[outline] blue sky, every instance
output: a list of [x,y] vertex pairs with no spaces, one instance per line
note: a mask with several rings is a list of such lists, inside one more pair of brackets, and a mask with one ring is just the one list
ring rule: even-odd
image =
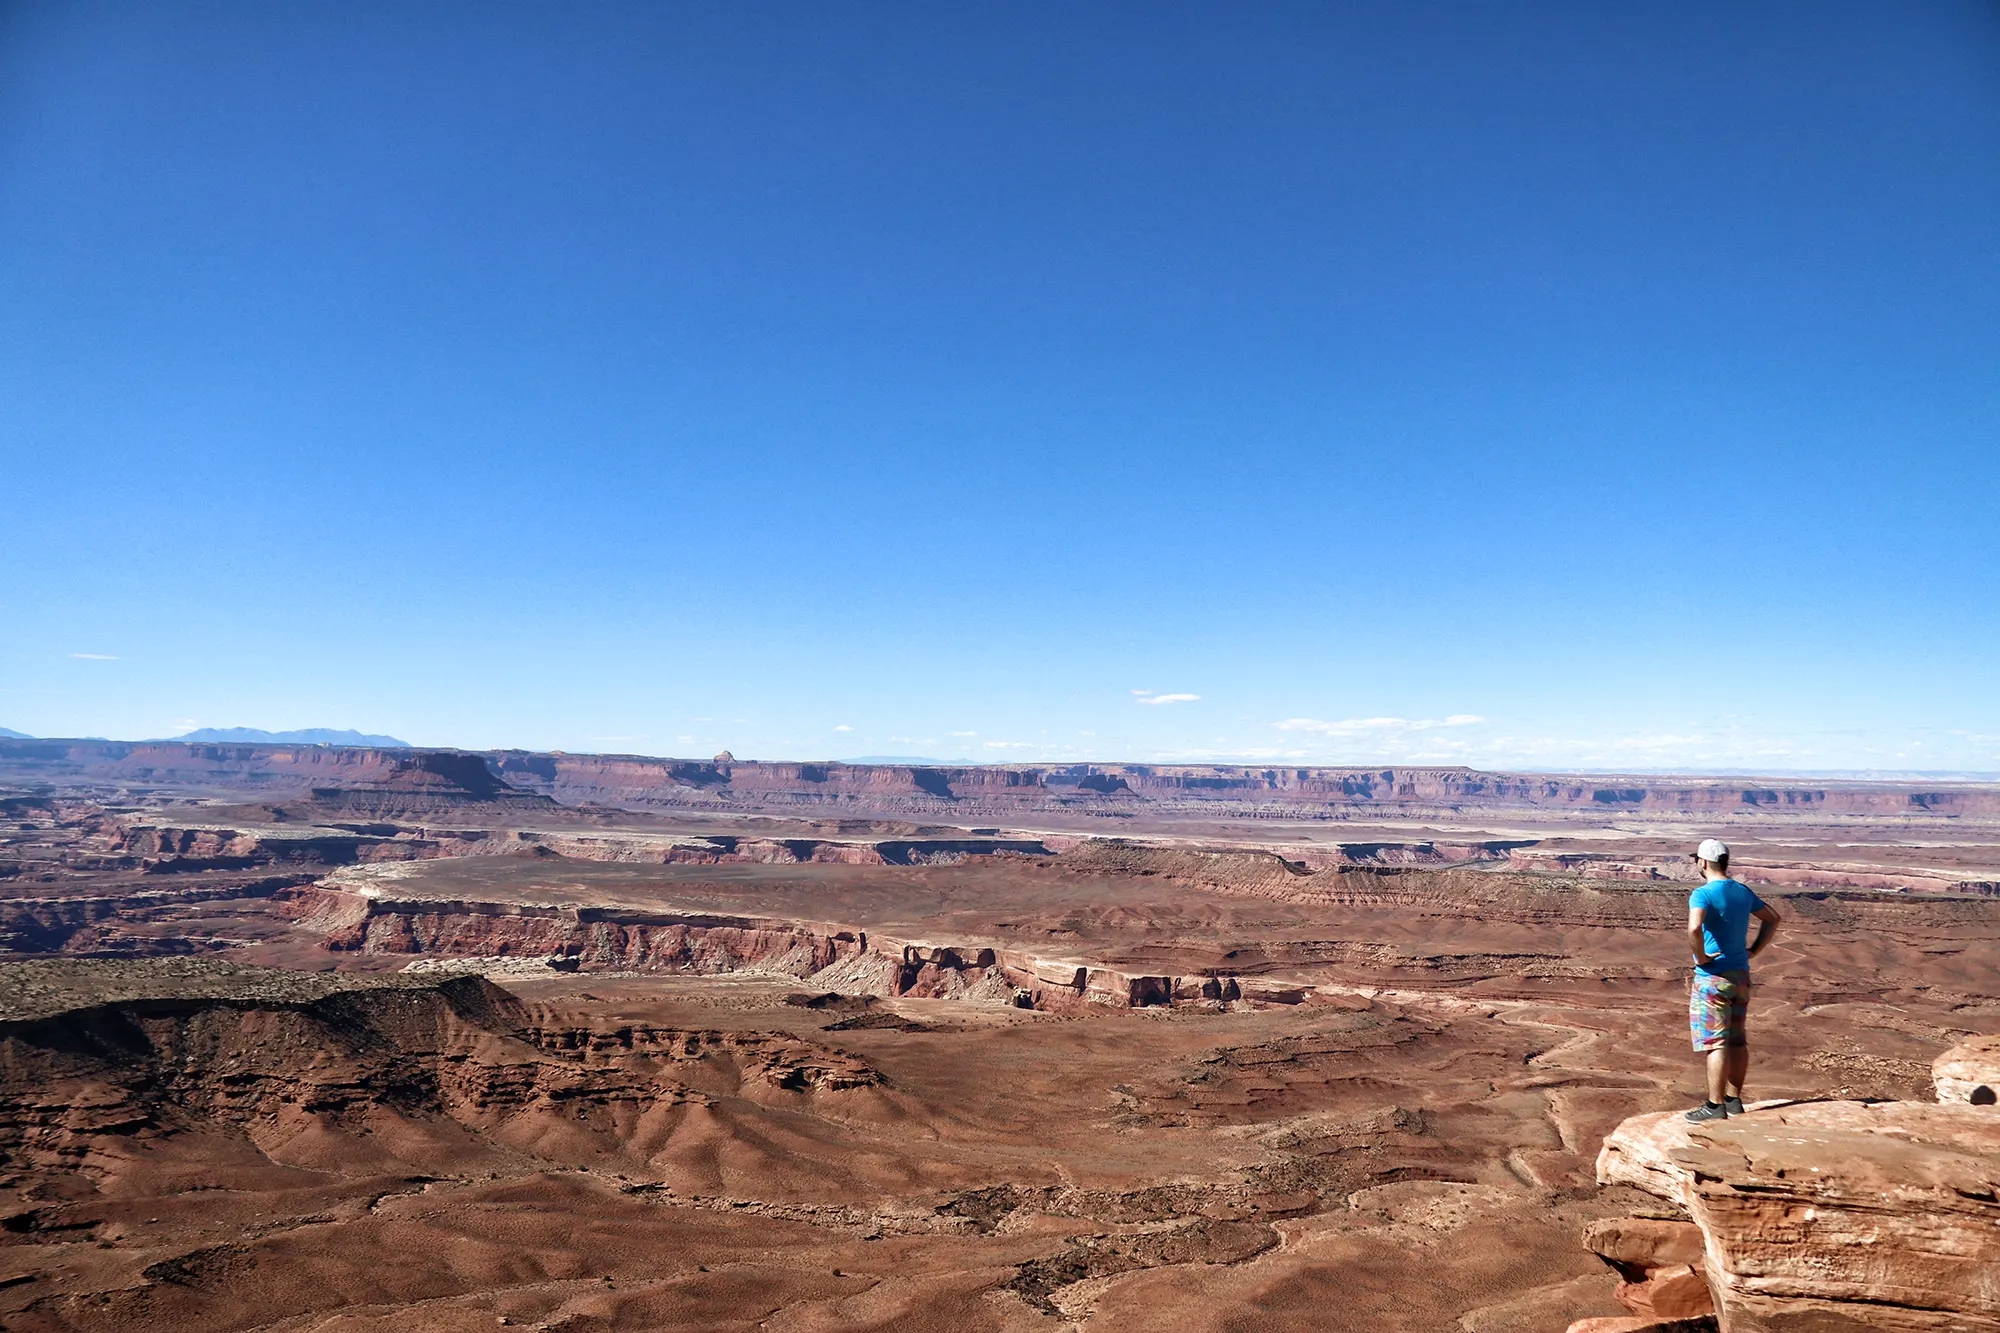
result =
[[1682,5],[6,5],[0,30],[0,724],[41,735],[160,736],[197,726],[356,727],[422,743],[776,757],[912,754],[987,760],[1269,758],[1603,768],[2000,768],[2000,18],[1989,4]]

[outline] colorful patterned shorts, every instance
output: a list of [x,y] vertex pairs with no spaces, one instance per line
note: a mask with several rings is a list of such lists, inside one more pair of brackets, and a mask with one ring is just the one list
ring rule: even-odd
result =
[[1747,1007],[1751,986],[1748,972],[1732,972],[1718,975],[1697,971],[1691,987],[1689,1013],[1693,1050],[1703,1052],[1726,1046],[1747,1046]]

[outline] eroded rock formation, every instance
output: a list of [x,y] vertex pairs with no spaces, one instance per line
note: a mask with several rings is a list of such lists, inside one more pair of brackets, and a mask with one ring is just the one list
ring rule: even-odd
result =
[[880,1078],[855,1057],[777,1033],[641,1028],[584,1029],[541,1025],[512,995],[468,974],[307,974],[194,960],[0,964],[0,1157],[17,1169],[71,1169],[91,1175],[121,1171],[135,1144],[224,1124],[247,1134],[272,1160],[330,1166],[353,1134],[381,1134],[417,1166],[424,1146],[448,1145],[453,1123],[523,1145],[545,1141],[553,1126],[620,1125],[620,1135],[718,1091],[713,1072],[726,1065],[734,1082],[794,1092],[872,1087]]
[[1939,1102],[1963,1102],[1980,1106],[1994,1106],[2000,1095],[2000,1036],[1984,1036],[1972,1038],[1947,1051],[1933,1063],[1933,1077]]
[[333,866],[477,856],[529,856],[639,864],[807,864],[890,865],[952,864],[970,856],[1050,854],[1043,839],[959,836],[852,839],[809,837],[748,837],[732,833],[651,833],[620,830],[462,827],[390,822],[328,822],[338,811],[315,801],[303,810],[318,822],[301,822],[285,807],[264,807],[256,819],[224,823],[108,816],[94,822],[87,846],[128,868],[156,874],[294,864]]
[[1713,1307],[1704,1268],[1704,1244],[1701,1231],[1694,1223],[1666,1218],[1615,1218],[1591,1224],[1584,1232],[1583,1245],[1609,1263],[1623,1278],[1616,1295],[1621,1304],[1646,1323],[1697,1318],[1711,1314]]
[[304,928],[319,934],[328,950],[421,955],[437,958],[544,958],[582,969],[710,975],[747,971],[794,977],[831,992],[870,995],[989,999],[1025,1008],[1061,1011],[1095,1004],[1123,1008],[1244,1000],[1289,1006],[1307,999],[1311,986],[1223,973],[1182,976],[1138,972],[1089,960],[1039,956],[986,944],[913,940],[841,925],[705,912],[655,911],[569,904],[448,899],[396,892],[394,879],[339,873],[318,886],[289,893],[283,912]]
[[[1636,1186],[1683,1212],[1701,1236],[1702,1254],[1688,1269],[1703,1274],[1723,1333],[1836,1333],[1841,1330],[2000,1331],[2000,1113],[1967,1103],[1806,1101],[1758,1104],[1743,1116],[1691,1126],[1678,1111],[1633,1117],[1606,1139],[1597,1165],[1600,1183]],[[1585,1242],[1616,1263],[1634,1250],[1622,1238],[1673,1235],[1656,1224],[1606,1224]],[[1625,1299],[1635,1314],[1688,1315],[1696,1310]],[[1644,1275],[1664,1297],[1670,1269],[1662,1263]]]

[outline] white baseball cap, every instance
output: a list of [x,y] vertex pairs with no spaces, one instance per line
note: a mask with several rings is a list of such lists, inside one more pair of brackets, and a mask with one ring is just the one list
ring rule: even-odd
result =
[[1693,856],[1701,860],[1712,862],[1720,862],[1726,860],[1730,854],[1728,846],[1718,839],[1709,838],[1700,843]]

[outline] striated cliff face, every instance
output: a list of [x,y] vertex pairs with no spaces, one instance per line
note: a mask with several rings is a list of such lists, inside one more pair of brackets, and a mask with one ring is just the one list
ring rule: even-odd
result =
[[495,805],[524,812],[554,807],[554,801],[501,780],[484,756],[464,752],[307,745],[253,745],[39,741],[0,750],[0,778],[74,786],[105,785],[126,789],[309,796],[322,810],[358,816],[405,816]]
[[195,951],[195,942],[174,936],[135,936],[131,928],[169,919],[205,904],[255,902],[263,904],[282,891],[312,884],[317,876],[309,874],[263,876],[233,883],[134,891],[40,897],[17,896],[0,899],[0,953],[37,954]]
[[[1632,1117],[1606,1139],[1598,1161],[1599,1182],[1641,1189],[1687,1217],[1685,1224],[1639,1219],[1600,1225],[1584,1240],[1628,1279],[1619,1297],[1636,1316],[1715,1315],[1722,1333],[1832,1333],[2000,1330],[2000,1113],[1974,1099],[1979,1080],[1994,1073],[1996,1038],[1976,1038],[1937,1062],[1938,1103],[1827,1101],[1761,1103],[1742,1116],[1695,1126],[1676,1111]],[[1577,1331],[1656,1328],[1637,1316],[1632,1322],[1584,1321]]]
[[232,745],[0,739],[0,779],[280,793],[322,790],[363,810],[521,799],[522,792],[566,803],[648,808],[752,805],[775,809],[828,806],[928,814],[965,806],[1006,811],[1066,808],[1189,810],[1212,807],[1395,808],[1415,805],[1597,811],[1623,815],[1668,814],[1715,816],[1763,812],[1900,817],[2000,815],[2000,789],[1991,784],[1918,785],[1880,782],[1761,783],[1719,779],[1566,777],[1488,773],[1462,768],[1381,768],[1110,764],[1016,767],[780,763],[501,751],[485,753],[287,745]]
[[412,752],[407,759],[396,763],[393,750],[388,761],[363,772],[343,774],[335,785],[311,787],[311,797],[318,808],[365,816],[399,815],[451,810],[468,806],[509,808],[525,812],[555,805],[549,797],[527,792],[499,778],[485,758],[475,754],[434,751]]
[[[503,990],[477,976],[306,974],[188,960],[78,961],[0,964],[0,1154],[15,1171],[79,1172],[94,1179],[130,1171],[133,1153],[152,1143],[223,1129],[245,1136],[270,1161],[326,1170],[435,1165],[436,1156],[465,1152],[466,1132],[521,1150],[596,1153],[598,1136],[643,1146],[666,1138],[676,1108],[755,1087],[778,1093],[835,1092],[879,1084],[875,1071],[853,1056],[781,1033],[548,1026]],[[33,1230],[33,1214],[7,1220],[9,1231]]]
[[2000,790],[1972,784],[1921,790],[1898,784],[1850,783],[1776,787],[1718,780],[1649,778],[1601,780],[1486,773],[1460,768],[1334,768],[1105,764],[1023,768],[676,761],[627,756],[537,755],[500,751],[491,758],[506,780],[564,801],[625,805],[672,805],[731,799],[802,805],[889,798],[930,809],[926,802],[967,802],[1006,808],[1032,808],[1047,803],[1155,804],[1173,807],[1215,803],[1357,806],[1426,804],[1720,814],[1773,810],[1858,814],[2000,814]]
[[[1174,846],[1150,842],[1060,836],[895,838],[749,837],[728,833],[654,834],[630,831],[452,827],[424,823],[169,823],[120,814],[98,819],[94,834],[80,844],[105,865],[157,874],[260,867],[331,866],[472,856],[555,857],[575,861],[647,864],[784,864],[907,865],[952,864],[977,856],[1062,854],[1067,865],[1116,874],[1163,874],[1218,888],[1291,900],[1323,897],[1328,881],[1307,882],[1322,871],[1481,867],[1666,884],[1683,882],[1682,858],[1661,856],[1643,864],[1628,857],[1540,849],[1530,840],[1338,842],[1297,849],[1296,860],[1271,852]],[[1792,888],[1878,889],[2000,894],[2000,881],[1904,870],[1892,873],[1837,862],[1800,866],[1765,862],[1753,871],[1757,883]]]
[[261,824],[196,824],[114,816],[99,820],[88,846],[130,868],[155,873],[300,864],[335,866],[474,856],[555,857],[569,860],[647,864],[789,864],[908,865],[954,863],[967,857],[1001,854],[1046,855],[1049,848],[1038,838],[896,838],[853,841],[813,837],[748,837],[732,834],[659,834],[536,829],[439,827],[418,823]]
[[386,783],[411,772],[412,761],[429,752],[360,747],[47,740],[9,743],[0,753],[0,764],[12,776],[50,780],[94,780],[143,785],[217,786],[233,791],[260,788],[298,793],[312,788]]
[[1306,988],[1218,974],[1186,976],[1143,973],[1086,959],[1039,956],[986,944],[907,939],[843,926],[704,912],[649,911],[546,903],[498,902],[397,895],[392,885],[336,876],[317,887],[293,892],[282,910],[303,928],[320,934],[327,950],[473,959],[540,959],[578,970],[710,975],[747,972],[794,977],[819,990],[860,995],[982,999],[1024,1008],[1066,1012],[1096,1005],[1120,1008],[1250,999],[1291,1005],[1305,999]]

